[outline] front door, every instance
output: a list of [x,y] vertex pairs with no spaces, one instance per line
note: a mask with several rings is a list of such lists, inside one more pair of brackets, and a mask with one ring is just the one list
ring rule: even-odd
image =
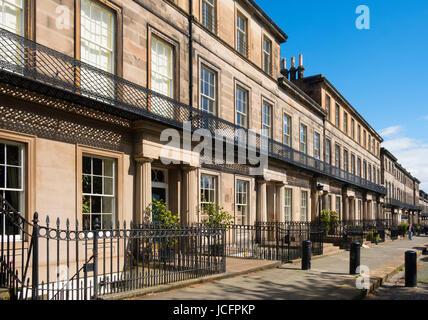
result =
[[[165,203],[168,208],[168,171],[163,169],[159,169],[153,168],[152,171],[152,200],[161,201]],[[152,207],[153,213],[152,220],[155,224],[159,222],[158,213],[154,209],[156,208]]]

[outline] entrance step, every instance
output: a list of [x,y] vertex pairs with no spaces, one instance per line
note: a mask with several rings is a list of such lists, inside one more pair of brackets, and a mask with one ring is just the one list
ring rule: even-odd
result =
[[3,300],[9,300],[10,298],[9,289],[1,288],[0,289],[0,301]]
[[324,243],[323,246],[323,254],[324,256],[333,255],[345,251],[342,249],[338,246],[336,246],[332,243]]

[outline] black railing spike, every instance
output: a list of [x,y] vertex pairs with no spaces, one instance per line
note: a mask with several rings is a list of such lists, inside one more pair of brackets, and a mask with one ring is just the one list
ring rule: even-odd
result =
[[83,223],[84,229],[84,230],[88,230],[88,221],[86,220],[85,219]]
[[69,218],[67,218],[66,223],[67,230],[69,228],[70,224]]
[[101,226],[100,221],[98,217],[96,217],[94,223],[94,229],[96,230],[100,230],[101,228]]
[[38,212],[35,212],[33,217],[33,221],[31,221],[35,224],[38,224],[39,220],[38,219],[39,214],[38,216]]
[[60,223],[60,219],[61,218],[57,217],[56,224],[59,229]]
[[50,220],[49,216],[47,214],[46,218],[46,222],[47,226],[49,226]]
[[76,230],[77,228],[78,230],[79,223],[77,218],[75,221]]

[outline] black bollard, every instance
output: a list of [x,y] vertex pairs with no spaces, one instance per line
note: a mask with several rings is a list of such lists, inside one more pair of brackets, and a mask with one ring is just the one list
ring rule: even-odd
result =
[[310,270],[311,268],[311,241],[309,240],[305,240],[307,241],[303,241],[302,246],[302,270]]
[[350,255],[350,274],[353,275],[357,274],[357,269],[360,265],[360,252],[361,246],[359,242],[354,242],[351,244]]
[[414,251],[407,251],[405,254],[405,286],[408,287],[416,287],[417,285],[417,253]]

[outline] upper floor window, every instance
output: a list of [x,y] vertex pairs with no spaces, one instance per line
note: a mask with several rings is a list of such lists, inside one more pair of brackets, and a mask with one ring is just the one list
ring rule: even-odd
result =
[[94,227],[96,219],[98,218],[102,229],[110,229],[113,225],[113,221],[115,221],[116,193],[116,164],[115,160],[106,158],[89,156],[83,156],[82,171],[82,203],[83,227],[87,226],[91,231]]
[[285,114],[284,113],[283,120],[283,143],[288,146],[291,147],[291,117]]
[[331,142],[330,140],[326,140],[325,143],[325,161],[329,164],[331,164]]
[[351,137],[354,141],[355,139],[355,122],[353,118],[351,121]]
[[361,127],[362,126],[358,125],[357,132],[357,138],[358,144],[361,144]]
[[262,119],[262,134],[268,138],[272,138],[272,105],[266,102],[263,102]]
[[344,112],[344,128],[343,128],[346,135],[348,134],[348,116],[346,112]]
[[372,136],[368,135],[368,151],[371,152],[372,150],[371,146],[372,144],[371,143],[372,139],[371,141],[371,137]]
[[307,153],[307,128],[305,125],[301,124],[300,127],[300,151],[304,153]]
[[216,73],[210,69],[204,66],[201,66],[201,93],[200,91],[201,98],[201,108],[202,110],[211,114],[216,115],[217,105],[216,82]]
[[349,172],[349,155],[347,150],[344,150],[344,170],[347,172]]
[[237,85],[236,88],[236,124],[242,127],[247,128],[248,128],[248,91],[242,88],[241,86]]
[[321,155],[320,154],[320,134],[318,133],[314,133],[314,157],[318,159],[320,159]]
[[335,120],[336,127],[339,128],[340,126],[340,108],[338,104],[336,104]]
[[367,163],[364,159],[363,164],[363,171],[364,179],[368,180],[367,179]]
[[152,34],[151,39],[151,90],[169,97],[173,98],[174,79],[173,74],[174,67],[173,60],[173,47],[165,41]]
[[368,168],[368,179],[366,180],[371,181],[372,181],[372,167],[369,163]]
[[356,173],[356,166],[355,155],[353,154],[351,154],[351,172],[354,176]]
[[326,94],[325,101],[326,114],[327,120],[331,121],[330,120],[330,112],[331,98],[327,95]]
[[114,37],[115,23],[115,18],[114,13],[110,9],[95,1],[89,0],[81,0],[81,60],[106,72],[114,73],[114,45],[115,41]]
[[205,28],[214,33],[215,33],[216,29],[216,25],[215,10],[216,0],[202,0],[202,23]]
[[362,159],[358,158],[357,163],[357,174],[360,178],[361,177],[362,171],[362,165],[361,160]]
[[[25,185],[24,162],[25,157],[24,152],[24,145],[16,143],[0,141],[0,196],[8,202],[20,215],[24,215],[24,199]],[[4,235],[11,236],[20,236],[20,230],[4,215],[0,215],[0,236],[3,237]]]
[[336,145],[335,150],[335,165],[337,168],[341,168],[341,153],[340,146]]
[[272,41],[265,36],[264,35],[263,42],[263,71],[269,75],[273,74],[272,73]]
[[367,146],[367,141],[366,132],[364,129],[363,134],[363,145],[365,149]]
[[247,43],[248,41],[247,36],[248,22],[247,18],[243,16],[240,12],[238,12],[237,17],[236,42],[237,40],[236,47],[238,52],[242,55],[246,57],[247,57],[248,53],[248,47]]
[[16,34],[23,36],[24,34],[24,0],[0,0],[0,27],[9,31]]

